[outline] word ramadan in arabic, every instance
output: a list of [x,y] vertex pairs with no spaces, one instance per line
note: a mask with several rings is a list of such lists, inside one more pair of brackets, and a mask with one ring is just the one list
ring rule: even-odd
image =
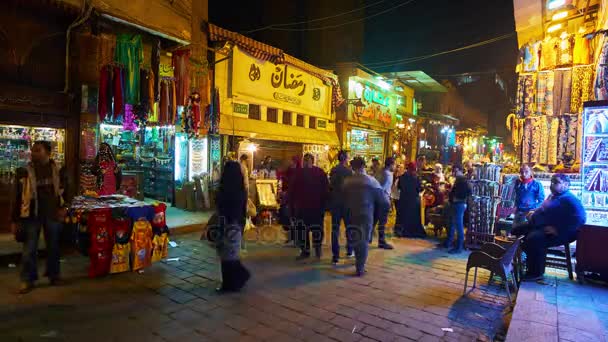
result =
[[296,89],[302,87],[301,91],[298,93],[298,97],[304,95],[306,88],[306,83],[298,78],[302,77],[302,74],[294,75],[294,73],[288,74],[288,66],[285,64],[283,68],[278,66],[275,68],[275,72],[272,74],[271,83],[274,88],[279,88],[282,84],[285,89]]

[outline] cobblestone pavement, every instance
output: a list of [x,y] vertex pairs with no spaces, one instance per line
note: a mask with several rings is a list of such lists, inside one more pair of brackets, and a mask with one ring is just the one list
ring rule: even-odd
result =
[[214,250],[198,239],[198,233],[175,237],[178,247],[170,249],[170,259],[146,269],[144,274],[125,273],[92,280],[86,277],[87,258],[77,255],[67,256],[61,266],[67,285],[49,288],[44,280],[31,294],[17,295],[17,269],[0,268],[0,341],[9,341],[263,341],[464,341],[489,340],[502,325],[503,312],[509,309],[505,293],[498,285],[486,286],[488,274],[480,271],[481,287],[462,297],[466,255],[452,256],[435,249],[432,240],[393,240],[395,250],[387,251],[371,248],[367,276],[360,278],[353,277],[353,260],[345,260],[335,267],[329,263],[330,253],[327,248],[321,261],[295,262],[297,251],[280,243],[248,243],[243,262],[252,271],[253,277],[246,289],[240,294],[217,295],[214,290],[219,280],[219,266]]

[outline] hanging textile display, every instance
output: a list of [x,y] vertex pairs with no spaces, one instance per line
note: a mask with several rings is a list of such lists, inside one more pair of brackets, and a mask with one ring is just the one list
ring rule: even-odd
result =
[[116,65],[113,69],[113,90],[112,90],[114,102],[113,103],[113,115],[112,120],[117,122],[124,111],[124,73],[122,68]]
[[117,38],[116,49],[116,54],[115,58],[118,63],[122,64],[125,68],[125,79],[124,83],[125,93],[125,102],[132,105],[140,103],[139,102],[140,70],[140,65],[143,61],[143,48],[141,38],[141,36],[137,35],[120,34]]
[[539,158],[538,162],[542,164],[546,164],[548,159],[548,147],[549,129],[546,116],[542,116],[537,120],[539,123],[539,127],[540,137]]
[[530,115],[535,112],[535,104],[536,82],[536,74],[521,74],[518,81],[517,104],[517,112],[518,116],[522,117],[526,117]]
[[[111,82],[112,78],[111,67],[109,66],[103,66],[100,72],[99,85],[98,108],[98,113],[100,121],[103,122],[107,116],[111,116],[112,104]],[[110,92],[107,91],[110,90]]]
[[554,81],[554,86],[553,95],[554,93],[553,103],[554,115],[559,116],[570,111],[571,95],[571,86],[572,78],[571,69],[562,69],[558,70],[555,70]]
[[[524,119],[520,119],[513,113],[508,115],[506,122],[507,129],[511,131],[512,137],[512,142],[516,150],[520,145],[522,141],[523,137],[523,133]],[[470,144],[465,143],[465,147]]]
[[558,145],[559,127],[560,121],[558,117],[550,118],[549,126],[548,131],[549,131],[547,153],[547,163],[550,165],[556,165],[558,158]]
[[541,43],[540,70],[546,70],[555,68],[557,61],[557,38],[547,37]]
[[577,134],[578,124],[578,115],[574,114],[565,114],[560,117],[559,142],[558,145],[558,159],[562,158],[567,154],[572,154],[572,156],[576,155]]
[[553,71],[538,72],[537,90],[536,101],[536,113],[546,115],[553,115],[553,95],[554,79],[554,75]]
[[533,72],[538,70],[539,64],[539,56],[540,42],[536,42],[527,44],[523,48],[523,72]]
[[562,35],[557,45],[557,62],[556,67],[564,67],[571,66],[573,62],[573,57],[574,37],[571,35]]
[[522,143],[522,155],[521,159],[522,163],[529,163],[530,161],[530,156],[533,132],[533,128],[531,123],[531,119],[526,119],[525,123],[524,124],[524,129]]
[[174,68],[174,74],[176,78],[176,106],[183,106],[187,103],[187,99],[190,93],[190,62],[191,50],[179,50],[173,52],[172,59],[172,64]]
[[591,100],[593,89],[593,69],[592,65],[586,65],[582,66],[575,66],[572,70],[572,88],[570,113],[582,113],[583,105],[584,102]]
[[532,127],[530,142],[530,152],[529,163],[538,163],[540,155],[541,147],[541,128],[540,121],[541,121],[539,117],[528,118],[527,126],[528,125]]
[[573,158],[577,154],[576,147],[577,143],[578,129],[578,115],[574,114],[566,115],[569,117],[568,126],[566,148],[566,153],[572,154]]
[[601,52],[598,60],[595,80],[594,84],[595,96],[596,100],[608,100],[608,40],[604,34],[603,39],[602,37]]
[[199,128],[201,117],[200,106],[200,102],[201,98],[199,93],[193,93],[188,100],[188,104],[185,109],[184,114],[183,121],[183,131],[190,137],[195,137],[199,132]]
[[573,62],[574,65],[586,65],[592,63],[592,57],[593,53],[591,47],[591,40],[586,38],[586,34],[578,34],[574,39]]
[[156,76],[153,84],[154,102],[160,102],[160,82],[161,78],[160,69],[160,55],[161,51],[160,40],[157,40],[152,47],[151,63],[152,73]]
[[137,130],[137,127],[135,123],[135,116],[133,112],[133,106],[129,104],[125,104],[125,113],[123,121],[123,129],[129,131],[133,131]]

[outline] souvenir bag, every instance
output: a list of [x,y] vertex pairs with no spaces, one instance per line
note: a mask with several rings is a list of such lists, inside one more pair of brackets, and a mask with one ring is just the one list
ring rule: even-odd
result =
[[110,271],[111,264],[112,260],[112,250],[103,250],[105,249],[94,250],[92,249],[89,254],[90,260],[89,277],[93,278],[102,276],[107,275]]
[[98,209],[89,213],[87,221],[90,237],[91,249],[98,250],[102,249],[107,250],[112,250],[114,238],[113,235],[113,222],[111,218],[111,213],[110,209]]
[[151,261],[153,263],[160,261],[168,256],[168,243],[169,239],[167,233],[163,233],[160,235],[154,235],[153,241],[152,246],[153,244],[153,251]]
[[110,273],[119,273],[128,271],[130,268],[130,241],[131,233],[130,220],[126,218],[114,218],[114,224],[115,242],[112,251],[112,258],[110,270]]
[[151,264],[152,244],[152,227],[149,221],[145,220],[139,220],[134,223],[131,238],[131,250],[132,270],[135,271],[145,268]]

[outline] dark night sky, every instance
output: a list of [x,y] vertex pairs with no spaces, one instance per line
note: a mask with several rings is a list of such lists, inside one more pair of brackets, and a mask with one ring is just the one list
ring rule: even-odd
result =
[[[365,21],[365,47],[360,62],[363,64],[425,55],[455,48],[514,32],[513,4],[512,0],[416,0],[409,4]],[[275,23],[282,23],[317,18],[314,16],[309,18],[301,9],[311,2],[303,0],[287,1],[258,0],[251,1],[209,0],[210,21],[231,30],[240,31]],[[516,35],[508,39],[485,46],[417,62],[395,66],[395,70],[423,70],[430,74],[439,75],[494,69],[507,70],[510,74],[514,69],[517,51]],[[317,25],[332,25],[370,15],[394,6],[406,0],[387,0],[379,4],[353,14],[321,22]],[[263,31],[248,35],[272,45],[277,32]],[[336,7],[331,9],[329,14],[341,13],[355,8],[337,6],[344,3],[336,2]],[[268,19],[268,6],[273,6],[272,12],[277,13],[284,11],[285,15],[274,19]],[[299,58],[297,49],[277,45]],[[301,39],[307,39],[307,33],[291,33]],[[337,29],[348,35],[348,26]],[[390,71],[390,68],[374,67],[378,71]],[[365,0],[366,5],[378,2],[378,0]]]

